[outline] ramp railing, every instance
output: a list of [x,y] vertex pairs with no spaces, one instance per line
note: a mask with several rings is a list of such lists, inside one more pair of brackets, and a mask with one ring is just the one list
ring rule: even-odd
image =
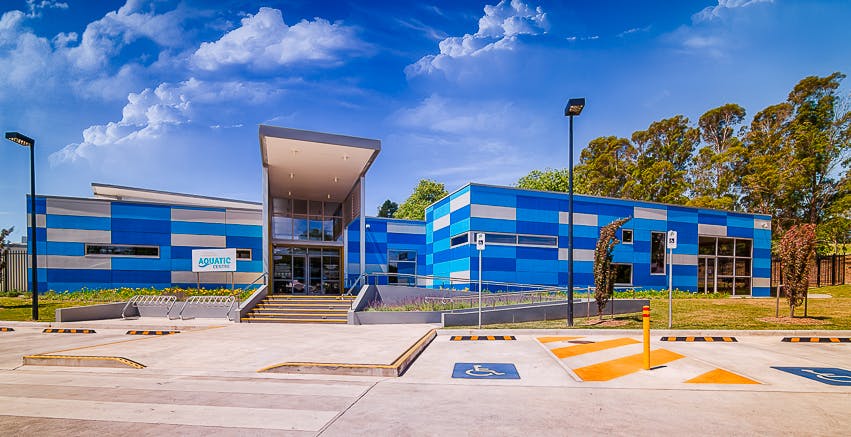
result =
[[165,308],[165,315],[167,317],[177,300],[175,296],[167,295],[135,295],[126,304],[123,309],[121,315],[123,319],[127,318],[126,313],[129,308],[136,308],[138,312],[139,308],[149,308],[158,307]]
[[184,311],[191,306],[201,306],[207,308],[226,308],[225,317],[230,321],[234,321],[231,316],[231,312],[236,304],[236,300],[234,296],[191,296],[186,300],[178,314],[178,317],[182,320],[195,317],[184,317]]

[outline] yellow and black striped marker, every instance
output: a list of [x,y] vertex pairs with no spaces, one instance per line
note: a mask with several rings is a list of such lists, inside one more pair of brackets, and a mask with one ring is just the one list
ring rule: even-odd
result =
[[128,330],[125,335],[167,335],[179,333],[181,331],[158,330]]
[[737,342],[737,339],[734,337],[719,337],[697,336],[693,336],[677,337],[670,336],[666,337],[661,337],[660,341],[667,341],[671,342],[675,341],[694,342]]
[[450,340],[453,341],[468,341],[489,340],[516,340],[515,336],[494,336],[452,336]]
[[783,342],[802,343],[851,343],[851,338],[833,337],[786,337],[782,339]]
[[8,327],[0,327],[0,332],[9,332],[16,331],[12,328]]
[[59,333],[82,334],[92,334],[96,333],[93,329],[68,329],[64,328],[60,329],[54,328],[47,328],[42,331],[44,333]]

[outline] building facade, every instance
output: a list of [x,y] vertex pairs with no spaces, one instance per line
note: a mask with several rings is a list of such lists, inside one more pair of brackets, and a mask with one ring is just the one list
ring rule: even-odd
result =
[[[38,196],[36,213],[40,290],[71,291],[84,288],[201,286],[220,287],[248,285],[266,272],[273,293],[341,294],[363,274],[374,274],[378,283],[398,283],[431,287],[466,287],[479,278],[476,234],[485,233],[486,247],[482,255],[482,279],[486,281],[563,286],[567,285],[568,199],[566,194],[469,183],[425,209],[425,221],[367,217],[363,205],[367,172],[380,150],[380,141],[266,126],[259,127],[263,178],[261,203],[93,184],[94,199]],[[696,292],[723,292],[738,295],[769,296],[770,283],[771,217],[647,202],[576,195],[574,205],[574,285],[581,287],[593,285],[593,255],[600,228],[619,218],[630,218],[616,234],[621,241],[613,251],[617,286],[657,289],[667,287],[669,267],[674,288]],[[231,277],[222,272],[196,274],[192,272],[192,249],[232,248],[237,250],[237,272]],[[664,248],[667,231],[677,231],[679,242],[671,257]]]

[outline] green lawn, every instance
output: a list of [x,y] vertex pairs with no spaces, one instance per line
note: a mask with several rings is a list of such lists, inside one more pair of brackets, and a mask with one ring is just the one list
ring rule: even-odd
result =
[[[761,320],[774,318],[776,302],[774,298],[678,298],[673,300],[673,329],[739,329],[760,330],[781,329],[785,330],[800,329],[851,330],[851,285],[811,288],[809,293],[828,294],[834,297],[826,299],[808,299],[808,318],[803,319],[803,308],[796,309],[796,319],[788,320],[788,307],[784,298],[780,298],[780,311],[781,321]],[[641,313],[624,315],[616,315],[613,322],[594,324],[599,320],[595,315],[589,319],[592,324],[588,324],[584,317],[575,319],[575,328],[597,328],[642,329]],[[668,299],[659,297],[650,297],[651,315],[651,329],[667,329]],[[566,319],[546,321],[488,325],[487,328],[538,328],[543,329],[566,328]],[[604,316],[604,320],[610,320],[610,316]],[[592,313],[596,309],[592,303]]]

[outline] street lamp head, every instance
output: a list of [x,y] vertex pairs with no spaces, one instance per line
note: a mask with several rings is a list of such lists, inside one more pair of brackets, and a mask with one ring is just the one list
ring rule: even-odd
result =
[[5,138],[18,144],[22,146],[29,147],[33,147],[35,142],[34,140],[18,132],[5,132]]
[[570,98],[565,109],[565,116],[578,116],[582,111],[585,105],[585,98]]

